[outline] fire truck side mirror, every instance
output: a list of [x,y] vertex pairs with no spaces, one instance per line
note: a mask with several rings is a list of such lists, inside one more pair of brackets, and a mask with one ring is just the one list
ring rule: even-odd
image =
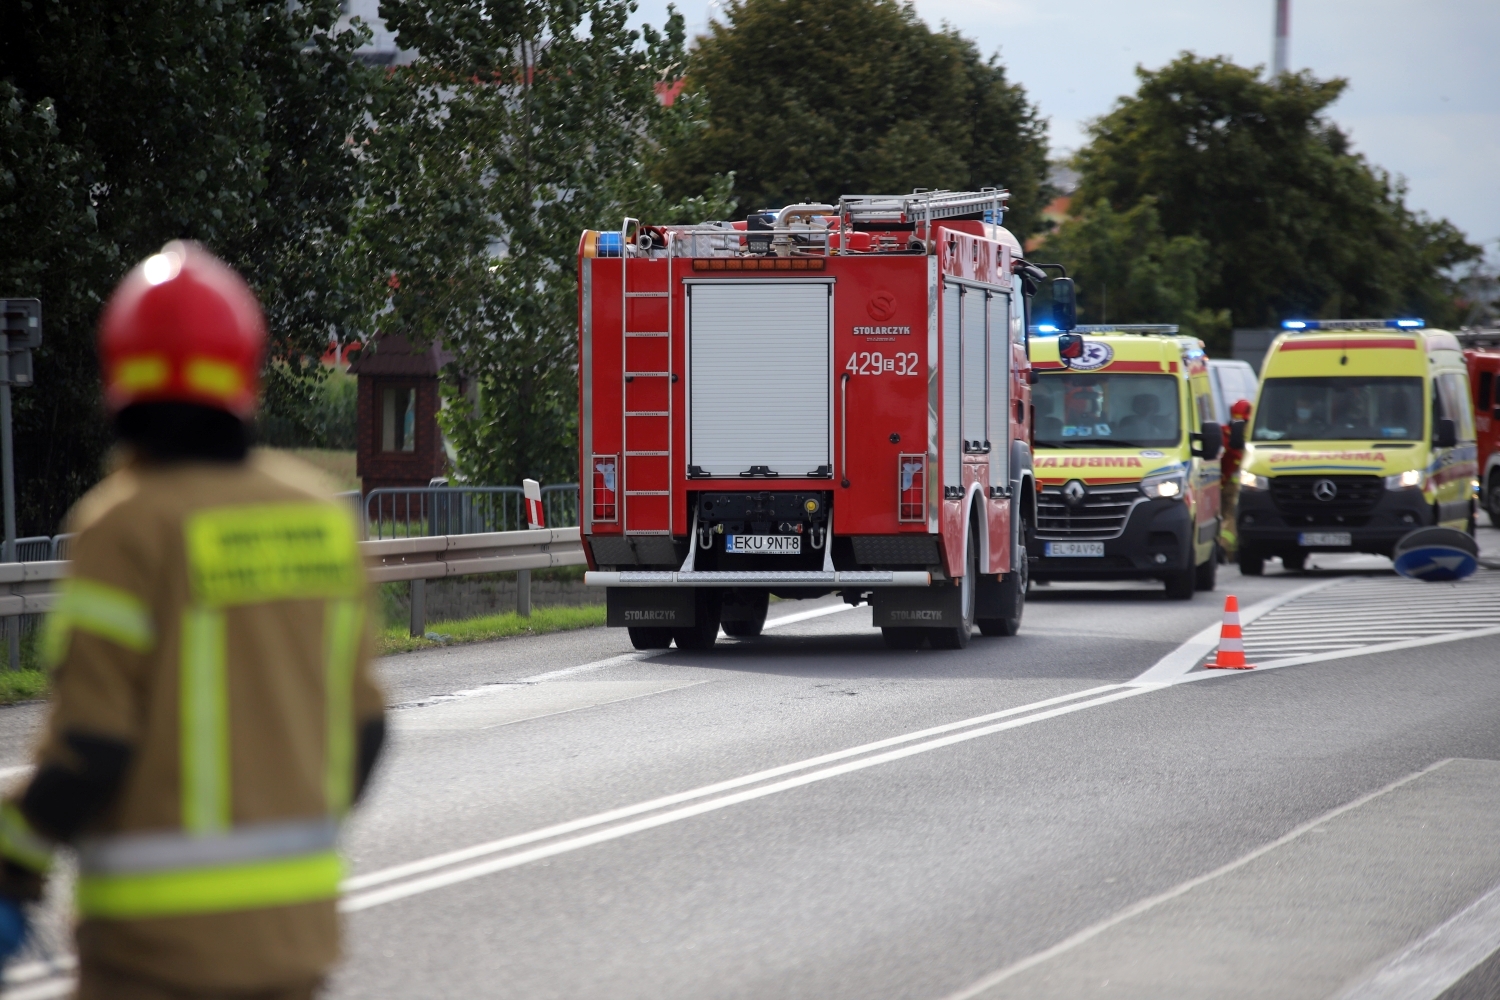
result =
[[1082,357],[1084,349],[1084,338],[1080,334],[1064,333],[1058,336],[1057,340],[1059,357],[1063,359],[1076,359]]
[[1059,331],[1067,332],[1076,328],[1076,305],[1075,286],[1072,278],[1060,277],[1052,280],[1050,288],[1052,302],[1053,324]]

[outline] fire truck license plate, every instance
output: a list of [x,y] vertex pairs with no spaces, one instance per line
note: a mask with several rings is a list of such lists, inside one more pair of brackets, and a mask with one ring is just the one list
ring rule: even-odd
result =
[[1047,542],[1045,546],[1045,556],[1050,557],[1104,557],[1104,542]]
[[1351,532],[1305,532],[1299,534],[1299,546],[1352,546]]
[[797,535],[754,535],[730,534],[725,536],[725,551],[729,553],[766,554],[800,554],[801,537]]

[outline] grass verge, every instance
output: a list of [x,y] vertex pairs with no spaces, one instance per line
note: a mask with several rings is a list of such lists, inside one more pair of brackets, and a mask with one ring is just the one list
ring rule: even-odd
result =
[[0,669],[0,705],[6,705],[29,700],[45,698],[49,691],[49,674],[42,669],[23,669],[16,671]]
[[405,625],[387,626],[378,637],[378,655],[386,655],[461,643],[478,642],[520,635],[532,635],[605,625],[606,609],[604,605],[537,607],[528,619],[513,613],[507,613],[455,621],[429,623],[427,635],[442,636],[438,639],[411,637]]

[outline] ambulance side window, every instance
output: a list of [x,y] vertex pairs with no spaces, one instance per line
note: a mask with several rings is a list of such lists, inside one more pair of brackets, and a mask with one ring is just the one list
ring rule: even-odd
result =
[[1473,441],[1475,437],[1472,409],[1469,404],[1470,397],[1464,376],[1453,372],[1439,374],[1434,380],[1435,417],[1450,416],[1455,421],[1458,441]]

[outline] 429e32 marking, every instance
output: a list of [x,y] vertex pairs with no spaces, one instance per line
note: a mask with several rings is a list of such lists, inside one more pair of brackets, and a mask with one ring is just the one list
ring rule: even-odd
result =
[[854,375],[877,375],[883,373],[892,373],[899,376],[915,376],[919,374],[919,355],[915,352],[899,352],[889,357],[880,352],[853,352],[844,368]]

